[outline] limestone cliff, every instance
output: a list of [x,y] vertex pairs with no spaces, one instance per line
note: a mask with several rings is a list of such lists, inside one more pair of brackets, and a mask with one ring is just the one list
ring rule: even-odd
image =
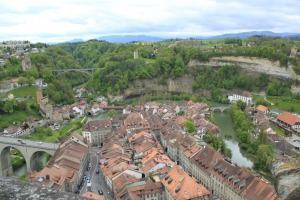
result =
[[282,199],[287,200],[296,200],[300,199],[300,158],[286,158],[282,159],[273,159],[270,164],[270,169],[275,179],[274,185],[277,192]]
[[[176,80],[168,79],[164,85],[160,84],[159,83],[159,79],[156,78],[152,79],[136,79],[133,84],[131,84],[129,88],[127,88],[124,92],[124,97],[136,96],[139,95],[149,93],[163,92],[176,93],[180,94],[181,93],[194,94],[194,93],[192,89],[192,85],[194,81],[194,77],[191,75],[182,75],[184,76],[174,79]],[[205,90],[201,90],[196,92],[195,94],[205,97],[210,97],[210,92]]]
[[[222,57],[215,57],[211,58],[209,62],[202,62],[195,60],[190,61],[188,65],[190,67],[197,66],[206,66],[219,67],[225,65],[235,65],[241,67],[241,69],[248,73],[252,73],[257,74],[262,72],[267,74],[272,77],[277,78],[282,80],[291,78],[300,80],[300,76],[295,73],[292,68],[292,65],[290,65],[286,68],[284,67],[280,67],[279,61],[274,62],[267,59],[262,58],[250,57],[241,57],[226,56]],[[194,78],[191,73],[190,75],[185,75],[174,80],[168,79],[164,85],[159,84],[159,78],[149,79],[136,79],[132,85],[124,91],[124,98],[132,96],[136,96],[147,93],[164,92],[181,93],[194,94],[205,97],[210,97],[210,92],[205,90],[200,90],[195,93],[192,89],[192,85],[194,81]],[[296,86],[292,86],[292,92],[300,92],[300,87]]]
[[7,200],[14,200],[18,199],[23,200],[23,199],[30,200],[80,200],[86,200],[89,198],[84,198],[75,194],[71,193],[59,192],[50,188],[46,187],[40,187],[36,185],[26,182],[21,181],[16,179],[8,178],[0,178],[0,199]]
[[285,79],[289,78],[296,79],[300,79],[300,76],[295,73],[292,68],[292,65],[289,64],[287,68],[283,67],[280,67],[279,61],[271,61],[267,59],[262,58],[250,57],[246,57],[238,56],[240,57],[229,56],[226,56],[222,57],[215,57],[211,58],[209,62],[200,62],[196,60],[191,61],[188,66],[193,66],[197,65],[204,66],[216,66],[231,65],[235,65],[240,67],[244,70],[246,71],[258,73],[262,72],[270,75],[271,76],[276,77],[280,79]]

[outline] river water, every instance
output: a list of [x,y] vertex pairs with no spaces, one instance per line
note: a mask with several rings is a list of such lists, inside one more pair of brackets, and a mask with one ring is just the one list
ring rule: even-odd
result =
[[[27,174],[27,169],[26,162],[23,166],[13,171],[13,174],[16,176],[22,176],[23,174]],[[45,167],[46,161],[46,154],[44,153],[40,153],[39,156],[39,161],[41,161]]]
[[[272,185],[274,183],[274,179],[270,173],[263,173],[254,169],[253,168],[253,161],[250,159],[246,157],[247,152],[246,151],[239,148],[238,143],[238,138],[236,137],[236,133],[233,127],[233,123],[229,110],[224,110],[226,111],[221,112],[217,110],[214,113],[215,120],[221,131],[221,136],[227,145],[228,148],[231,149],[232,153],[232,163],[236,163],[240,166],[244,166],[249,167],[256,173],[270,181]],[[212,107],[218,107],[218,106],[222,107],[231,106],[222,104],[212,103]],[[225,138],[226,133],[227,134],[230,133],[232,137],[233,138],[229,139]]]

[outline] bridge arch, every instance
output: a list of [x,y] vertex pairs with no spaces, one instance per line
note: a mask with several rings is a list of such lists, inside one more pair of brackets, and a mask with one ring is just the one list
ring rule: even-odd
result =
[[93,70],[94,71],[99,69],[102,70],[105,68],[79,68],[75,69],[62,69],[52,70],[52,72],[55,78],[56,77],[57,77],[62,74],[68,72],[82,72],[90,76],[94,75],[93,74]]
[[212,106],[211,111],[215,112],[213,111],[218,111],[222,112],[226,111],[230,111],[230,107],[213,107]]
[[[0,177],[5,177],[10,175],[13,174],[13,170],[11,160],[11,154],[10,152],[12,147],[20,151],[20,153],[24,156],[27,168],[27,172],[30,172],[34,170],[39,170],[40,166],[38,158],[41,151],[42,152],[43,152],[53,155],[58,147],[58,144],[52,143],[48,143],[38,144],[37,141],[27,141],[24,145],[15,138],[12,138],[0,137]],[[10,141],[5,141],[5,139],[9,140]]]

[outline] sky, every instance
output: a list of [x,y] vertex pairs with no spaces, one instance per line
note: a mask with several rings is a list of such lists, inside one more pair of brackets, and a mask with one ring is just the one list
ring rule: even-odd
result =
[[41,0],[8,0],[1,2],[0,21],[0,41],[13,40],[28,40],[33,43],[38,42],[63,42],[78,38],[86,40],[108,35],[142,35],[155,36],[165,38],[184,38],[200,36],[213,36],[228,33],[236,33],[250,31],[264,31],[300,33],[300,0],[146,0],[51,0],[47,1]]

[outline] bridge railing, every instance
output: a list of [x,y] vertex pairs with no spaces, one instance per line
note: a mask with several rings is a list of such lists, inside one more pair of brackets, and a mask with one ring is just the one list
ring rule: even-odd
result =
[[[1,141],[0,143],[4,144],[8,144],[20,146],[30,147],[43,149],[52,150],[56,150],[59,146],[59,144],[57,143],[52,143],[42,142],[42,144],[37,144],[38,141],[26,139],[26,140],[17,138],[16,141],[6,141],[7,138],[14,139],[16,138],[6,137],[0,137],[0,141]],[[35,142],[36,144],[36,145],[29,144],[25,141]],[[21,144],[18,140],[21,140],[26,142],[25,144]],[[47,144],[47,146],[44,145]]]

